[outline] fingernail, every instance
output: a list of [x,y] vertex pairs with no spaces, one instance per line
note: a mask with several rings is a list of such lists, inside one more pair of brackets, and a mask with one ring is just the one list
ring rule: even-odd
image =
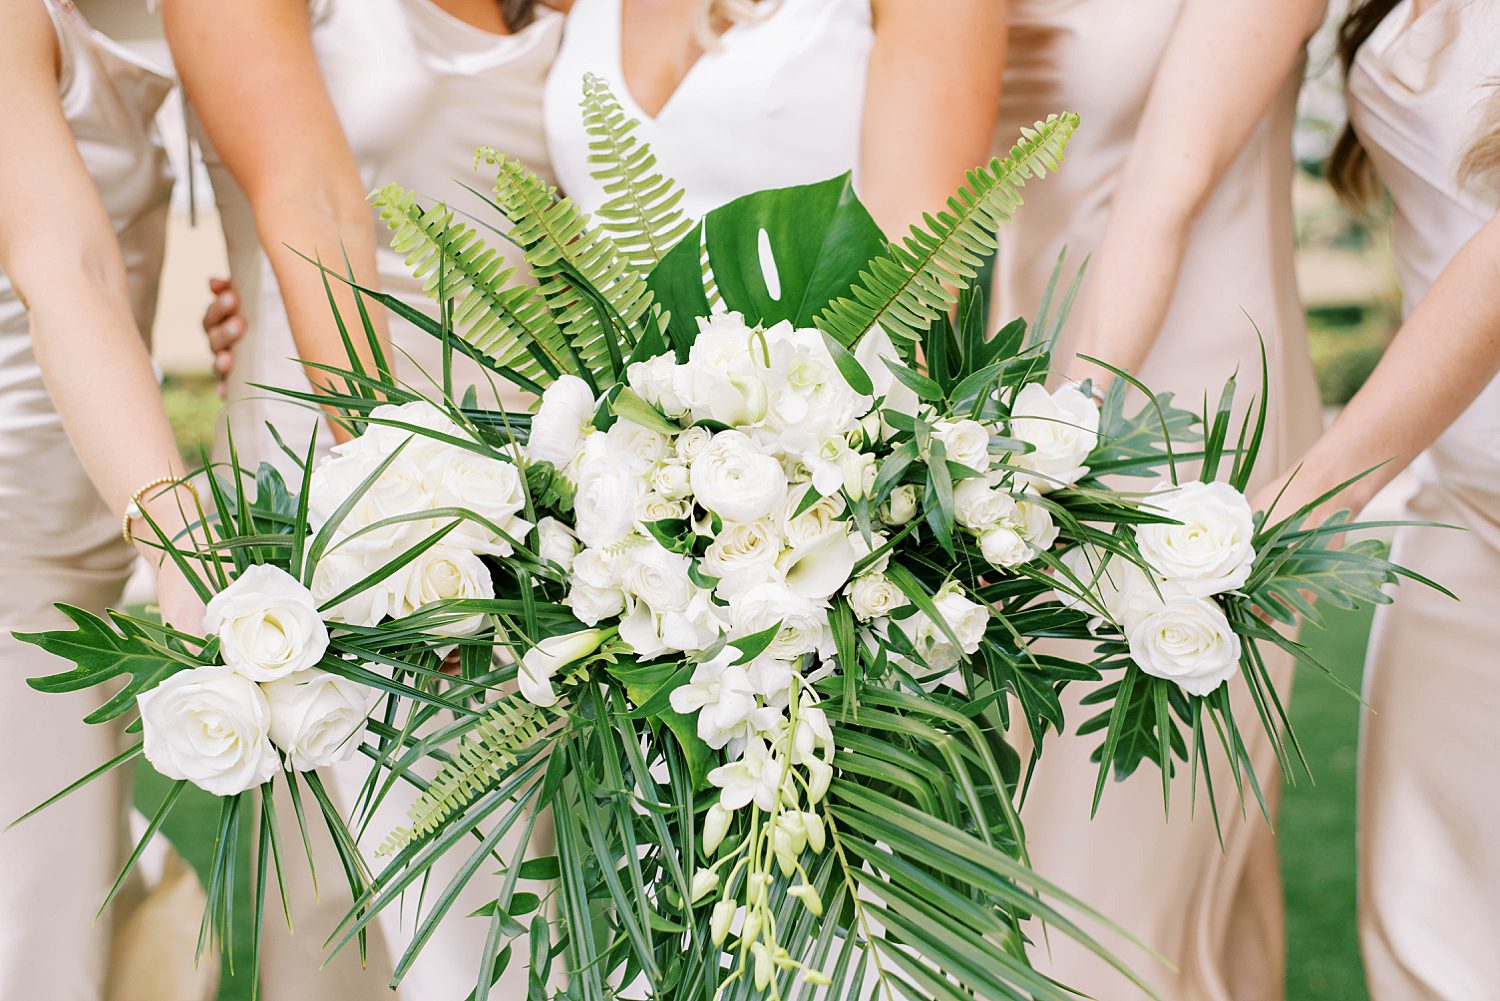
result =
[[217,297],[217,303],[220,307],[229,308],[232,304],[232,297],[228,292],[222,293]]
[[238,318],[234,318],[226,322],[226,328],[229,333],[238,336],[244,332],[244,322]]

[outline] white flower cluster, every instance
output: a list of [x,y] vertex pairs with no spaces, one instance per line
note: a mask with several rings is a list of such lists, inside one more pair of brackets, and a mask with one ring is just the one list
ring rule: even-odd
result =
[[[519,515],[525,509],[525,486],[517,465],[463,446],[473,438],[433,404],[422,401],[374,408],[370,417],[416,429],[373,422],[362,436],[332,448],[334,456],[315,467],[308,482],[309,519],[315,531],[323,527],[378,469],[380,474],[336,525],[330,547],[317,563],[311,589],[320,603],[337,596],[437,530],[457,520],[456,527],[396,573],[333,606],[328,619],[363,626],[410,614],[440,600],[494,597],[493,582],[479,555],[509,556],[513,551],[512,540],[524,539],[533,526]],[[481,615],[432,627],[432,631],[455,637],[475,633],[485,624]],[[458,509],[485,520],[460,517]]]
[[1146,673],[1175,682],[1189,695],[1208,695],[1237,672],[1242,644],[1214,596],[1237,590],[1248,580],[1255,560],[1252,511],[1244,495],[1227,484],[1194,482],[1179,486],[1163,485],[1155,493],[1149,507],[1174,522],[1139,525],[1135,530],[1137,545],[1151,573],[1122,558],[1109,556],[1091,547],[1078,547],[1063,556],[1062,561],[1083,584],[1091,584],[1100,603],[1126,636],[1133,661]]
[[223,665],[198,667],[172,675],[137,699],[142,718],[145,756],[165,777],[188,781],[218,796],[235,795],[268,781],[282,766],[278,748],[292,770],[306,771],[344,760],[355,750],[379,695],[359,683],[317,669],[330,641],[312,593],[287,572],[271,566],[251,566],[208,603],[204,626],[219,639]]

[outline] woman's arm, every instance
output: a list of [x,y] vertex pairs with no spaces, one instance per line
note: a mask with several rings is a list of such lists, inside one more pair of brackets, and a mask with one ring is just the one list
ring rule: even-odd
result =
[[1360,510],[1463,412],[1500,371],[1500,300],[1492,292],[1500,286],[1500,217],[1498,213],[1469,241],[1442,272],[1393,339],[1374,372],[1328,430],[1287,474],[1255,500],[1258,509],[1269,507],[1283,482],[1292,481],[1276,509],[1284,515],[1381,462],[1387,463],[1315,511],[1312,518],[1320,521],[1339,509]]
[[[1159,65],[1091,273],[1081,320],[1078,353],[1097,357],[1125,370],[1138,370],[1149,355],[1171,302],[1192,224],[1296,67],[1305,43],[1322,14],[1325,0],[1187,0]],[[1110,373],[1075,358],[1069,375],[1108,382]]]
[[875,38],[870,63],[861,140],[861,197],[885,232],[893,237],[905,234],[925,213],[939,211],[964,180],[965,172],[988,161],[998,114],[1006,43],[1005,0],[877,0],[873,3]]
[[[0,143],[0,265],[28,307],[35,357],[69,438],[98,491],[112,510],[123,513],[135,492],[153,480],[185,472],[162,404],[153,366],[129,306],[125,268],[113,229],[63,114],[58,91],[56,36],[43,5],[32,0],[0,0],[0,122],[27,141]],[[160,572],[159,591],[165,618],[182,628],[197,629],[202,608],[171,564]],[[178,502],[191,514],[190,497],[169,491],[143,504],[167,533],[176,534],[185,524]],[[157,567],[164,557],[160,550],[138,542],[138,549]],[[137,535],[152,535],[136,523]]]
[[[216,149],[249,200],[261,241],[278,281],[299,355],[306,361],[347,368],[347,355],[329,306],[321,272],[298,253],[342,271],[346,253],[359,283],[377,287],[374,228],[358,168],[331,102],[313,50],[307,0],[165,0],[163,14],[167,35],[182,82]],[[353,294],[339,282],[333,281],[334,296],[346,318],[356,316]],[[326,389],[330,376],[307,368],[313,386]],[[354,336],[355,346],[367,365],[373,360],[363,337]],[[380,310],[371,313],[383,342],[386,322]]]

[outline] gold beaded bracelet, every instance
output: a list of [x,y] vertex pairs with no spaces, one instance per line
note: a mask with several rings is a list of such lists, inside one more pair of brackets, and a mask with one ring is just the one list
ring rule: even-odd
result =
[[122,521],[121,534],[127,544],[135,544],[131,526],[134,521],[144,516],[144,511],[141,505],[142,498],[149,492],[155,489],[168,486],[182,487],[188,490],[197,500],[197,492],[190,482],[174,476],[164,476],[148,482],[133,493],[125,509]]

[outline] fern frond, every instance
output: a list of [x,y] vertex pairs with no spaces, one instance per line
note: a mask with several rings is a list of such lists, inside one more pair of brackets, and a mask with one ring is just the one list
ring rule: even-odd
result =
[[649,146],[632,135],[641,122],[627,116],[605,81],[590,73],[584,77],[582,106],[584,124],[589,136],[591,173],[611,198],[597,212],[600,228],[612,238],[621,256],[643,273],[648,273],[693,224],[680,207],[685,194],[679,184],[655,170],[657,161]]
[[413,193],[393,184],[377,190],[370,198],[392,235],[391,247],[402,256],[429,296],[453,303],[452,321],[455,333],[498,363],[534,380],[575,370],[566,349],[562,331],[538,291],[529,284],[515,282],[516,270],[499,252],[489,246],[468,226],[455,220],[453,211],[441,203],[423,208]]
[[[545,298],[570,347],[595,376],[607,373],[621,347],[614,324],[603,323],[586,292],[596,293],[604,308],[618,315],[627,329],[618,332],[627,338],[651,306],[652,296],[644,277],[629,262],[608,236],[590,226],[589,217],[515,158],[488,148],[479,150],[479,158],[497,168],[496,199],[513,223],[510,238],[523,248]],[[588,288],[577,288],[574,281],[582,281]],[[623,371],[612,375],[623,379]]]
[[927,215],[922,226],[914,226],[902,244],[891,243],[888,256],[875,259],[848,296],[835,301],[816,319],[816,325],[850,348],[878,324],[907,355],[933,322],[947,313],[957,299],[955,288],[965,286],[976,274],[984,258],[996,248],[998,225],[1010,221],[1021,202],[1020,190],[1029,177],[1040,177],[1059,168],[1066,144],[1079,123],[1077,114],[1054,115],[1026,130],[1005,159],[995,158],[988,166],[969,171],[965,183],[937,216]]
[[506,700],[478,720],[473,730],[460,741],[451,758],[408,810],[409,825],[393,831],[379,847],[377,854],[383,856],[395,854],[414,842],[430,836],[503,779],[503,773],[516,764],[518,756],[540,740],[550,719],[546,710],[520,700]]

